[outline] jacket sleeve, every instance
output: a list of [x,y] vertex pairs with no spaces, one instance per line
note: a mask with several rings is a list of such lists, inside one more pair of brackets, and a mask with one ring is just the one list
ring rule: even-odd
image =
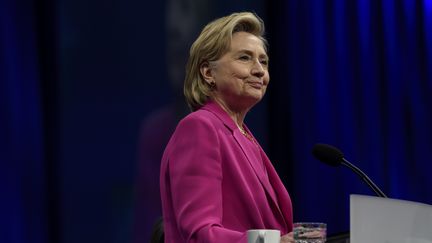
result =
[[223,209],[222,204],[222,174],[219,133],[225,133],[215,128],[211,121],[204,118],[198,118],[194,117],[191,119],[186,119],[182,121],[176,129],[172,151],[169,157],[169,172],[173,209],[179,229],[183,237],[186,242],[196,243],[201,242],[205,243],[218,242],[246,242],[246,232],[239,232],[225,228],[222,224]]

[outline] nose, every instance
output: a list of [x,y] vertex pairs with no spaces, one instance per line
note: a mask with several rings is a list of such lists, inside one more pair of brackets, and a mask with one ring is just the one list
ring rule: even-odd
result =
[[259,60],[256,60],[253,65],[252,69],[251,70],[252,74],[257,77],[263,77],[265,74],[265,70],[263,66],[260,62]]

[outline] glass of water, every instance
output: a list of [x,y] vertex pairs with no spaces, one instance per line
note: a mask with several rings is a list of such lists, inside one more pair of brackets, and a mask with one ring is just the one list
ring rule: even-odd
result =
[[324,223],[312,222],[297,222],[299,223],[294,223],[294,237],[295,243],[325,243],[326,239],[326,224]]

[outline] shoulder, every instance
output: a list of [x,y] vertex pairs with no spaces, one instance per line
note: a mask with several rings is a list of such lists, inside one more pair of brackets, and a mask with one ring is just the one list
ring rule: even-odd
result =
[[199,110],[188,115],[179,122],[166,148],[165,152],[166,156],[172,153],[181,154],[185,151],[199,151],[197,150],[206,151],[209,147],[216,148],[219,143],[219,139],[218,136],[221,125],[217,123],[221,123],[215,115],[208,111],[203,110]]
[[206,128],[216,127],[222,125],[222,122],[218,119],[216,115],[209,111],[205,110],[199,110],[194,112],[193,112],[188,115],[180,121],[178,125],[176,130],[182,129],[195,130],[199,130],[199,128],[208,127]]
[[207,110],[202,109],[189,114],[183,118],[178,124],[171,138],[172,142],[187,141],[192,140],[190,141],[198,140],[200,141],[211,140],[215,142],[220,139],[217,138],[223,134],[226,135],[232,134],[228,127],[226,127],[221,119],[216,115],[212,112]]

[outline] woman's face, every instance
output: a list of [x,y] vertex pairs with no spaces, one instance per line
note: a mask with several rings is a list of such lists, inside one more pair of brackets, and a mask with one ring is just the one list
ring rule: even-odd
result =
[[218,60],[211,63],[207,73],[210,78],[205,80],[214,81],[216,85],[213,98],[223,102],[232,108],[245,109],[251,108],[255,104],[263,98],[269,81],[268,64],[268,57],[264,48],[264,44],[259,38],[252,34],[245,32],[238,32],[233,34],[230,50],[226,53]]

